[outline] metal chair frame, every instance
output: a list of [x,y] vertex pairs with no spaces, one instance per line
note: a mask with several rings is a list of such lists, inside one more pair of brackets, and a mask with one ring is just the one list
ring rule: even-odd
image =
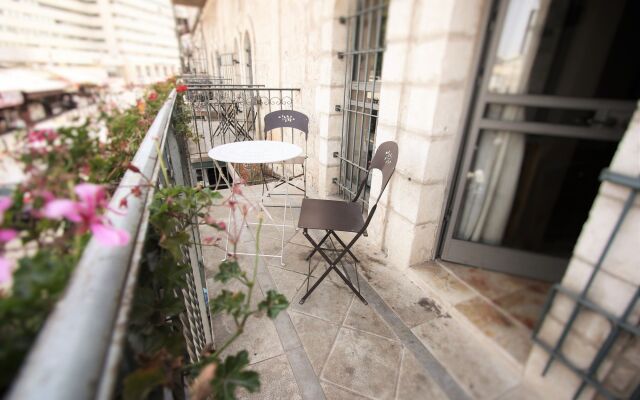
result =
[[[303,304],[306,300],[331,271],[335,272],[364,304],[368,304],[360,291],[357,265],[359,261],[350,249],[365,232],[377,208],[379,200],[395,170],[399,148],[395,142],[385,142],[379,146],[364,177],[360,183],[356,196],[349,202],[356,203],[363,192],[369,175],[374,168],[382,172],[382,182],[380,192],[365,221],[359,229],[350,231],[356,233],[355,237],[346,245],[336,233],[337,229],[329,228],[325,229],[316,227],[310,228],[301,222],[305,213],[305,199],[302,204],[298,228],[303,228],[303,234],[314,248],[306,258],[309,262],[307,281],[307,293],[300,299],[299,304]],[[309,282],[312,274],[311,265],[311,258],[317,251],[328,264],[328,267],[309,289]],[[342,262],[343,257],[348,254],[354,261],[354,268],[356,277],[357,289],[354,285]],[[309,234],[308,229],[325,230],[326,234],[318,243]],[[343,250],[331,249],[321,247],[329,239],[333,244],[331,238],[335,238]],[[326,254],[327,250],[339,252],[338,256],[332,259]],[[336,266],[339,262],[342,267],[342,271]]]
[[[301,191],[306,198],[307,187],[306,176],[307,146],[308,140],[308,128],[309,118],[304,114],[298,111],[292,110],[278,110],[266,114],[264,118],[264,129],[265,139],[267,139],[269,133],[278,128],[292,128],[304,133],[305,142],[304,159],[302,163],[290,163],[293,165],[302,165],[302,173],[287,178],[272,176],[270,177],[279,179],[279,181],[271,190],[275,189],[285,184],[289,185]],[[281,195],[278,193],[270,193],[265,177],[266,174],[262,165],[261,170],[263,181],[263,197],[266,187],[267,196],[274,195]],[[293,179],[299,178],[303,176],[303,189],[292,183]],[[282,167],[286,169],[286,162]],[[284,140],[284,131],[282,140]]]

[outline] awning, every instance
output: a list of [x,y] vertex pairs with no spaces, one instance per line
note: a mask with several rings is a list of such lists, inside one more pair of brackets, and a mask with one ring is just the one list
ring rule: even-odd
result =
[[11,92],[21,92],[27,94],[33,94],[47,92],[62,92],[74,88],[69,83],[45,71],[17,68],[10,68],[6,69],[0,69],[0,93]]
[[72,84],[81,85],[93,85],[102,86],[107,84],[108,80],[108,75],[106,70],[100,68],[84,67],[52,67],[47,69],[59,78]]

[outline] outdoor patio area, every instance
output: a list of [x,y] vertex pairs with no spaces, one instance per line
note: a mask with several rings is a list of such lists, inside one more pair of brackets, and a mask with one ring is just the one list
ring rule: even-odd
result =
[[[302,306],[299,301],[306,291],[306,276],[309,266],[306,258],[312,248],[300,231],[293,227],[297,221],[299,208],[287,209],[288,226],[285,232],[284,266],[279,258],[261,257],[258,266],[259,293],[254,302],[259,302],[268,289],[277,289],[289,299],[290,307],[273,321],[264,316],[251,319],[244,334],[226,351],[231,355],[244,348],[250,353],[251,369],[260,372],[262,385],[260,392],[255,394],[242,393],[240,398],[270,399],[326,398],[331,399],[461,399],[467,398],[490,399],[532,399],[539,398],[521,384],[522,366],[491,350],[483,338],[473,334],[463,323],[452,317],[444,302],[422,282],[390,265],[388,258],[364,237],[355,245],[355,256],[361,260],[359,280],[361,290],[370,305],[364,305],[333,271]],[[223,285],[213,279],[220,261],[224,258],[224,250],[207,246],[204,251],[209,297],[214,298]],[[263,226],[259,239],[261,254],[278,254],[282,241],[282,232],[279,227]],[[235,329],[232,319],[215,317],[212,322],[216,345],[223,343]],[[236,252],[254,252],[256,224],[244,230]],[[325,263],[318,254],[310,260],[314,278],[324,271]],[[251,272],[255,257],[239,256],[241,267]],[[283,208],[267,207],[268,211],[276,222],[282,219]],[[221,206],[215,210],[215,217],[222,219],[228,218],[228,208]],[[205,237],[218,234],[203,227],[201,234]],[[245,188],[245,192],[260,193],[260,186]],[[355,280],[352,265],[346,265],[351,277]],[[300,204],[300,196],[291,196],[295,204]],[[249,220],[254,221],[258,212],[252,212]],[[265,199],[265,205],[274,200],[276,196]]]

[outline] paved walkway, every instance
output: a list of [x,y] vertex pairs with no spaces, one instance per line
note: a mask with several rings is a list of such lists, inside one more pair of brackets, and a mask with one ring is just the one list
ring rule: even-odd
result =
[[[302,306],[297,302],[307,289],[305,279],[309,263],[304,260],[311,248],[300,231],[286,228],[285,266],[276,258],[261,258],[258,277],[260,292],[254,301],[259,302],[266,290],[276,288],[290,300],[291,306],[274,321],[264,317],[251,319],[245,333],[227,352],[234,353],[244,348],[250,352],[252,368],[261,374],[262,391],[255,394],[242,393],[240,397],[250,399],[409,399],[534,399],[533,394],[521,385],[521,370],[469,332],[445,310],[428,290],[397,269],[388,265],[385,254],[375,250],[363,237],[356,246],[355,254],[361,261],[360,285],[368,306],[359,301],[333,272]],[[209,247],[205,252],[208,290],[212,298],[221,285],[211,279],[224,252]],[[262,253],[274,255],[280,245],[282,232],[275,227],[264,226],[260,240]],[[224,341],[232,331],[232,322],[221,316],[213,320],[216,344]],[[246,232],[238,251],[250,251],[255,245],[250,232]],[[317,254],[310,265],[321,273],[325,269]],[[246,269],[251,265],[252,259],[244,256],[240,262]],[[275,218],[281,217],[282,209],[271,209]],[[297,221],[297,209],[290,221]]]

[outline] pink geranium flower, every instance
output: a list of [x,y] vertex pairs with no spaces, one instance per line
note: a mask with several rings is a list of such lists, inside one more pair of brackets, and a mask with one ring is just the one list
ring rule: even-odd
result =
[[121,246],[127,244],[130,238],[128,232],[114,227],[110,225],[105,217],[101,214],[107,207],[107,198],[105,190],[103,186],[87,183],[82,183],[75,186],[75,192],[78,198],[77,201],[69,199],[56,199],[49,202],[45,205],[43,212],[44,216],[51,219],[66,219],[77,224],[81,233],[91,231],[92,233],[99,242],[107,246]]

